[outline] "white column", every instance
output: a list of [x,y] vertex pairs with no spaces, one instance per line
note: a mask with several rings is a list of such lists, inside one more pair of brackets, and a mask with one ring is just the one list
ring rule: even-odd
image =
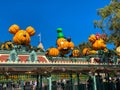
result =
[[48,78],[49,82],[49,90],[52,90],[52,83],[51,76]]
[[94,84],[94,90],[97,90],[96,83],[96,76],[94,74],[93,78]]

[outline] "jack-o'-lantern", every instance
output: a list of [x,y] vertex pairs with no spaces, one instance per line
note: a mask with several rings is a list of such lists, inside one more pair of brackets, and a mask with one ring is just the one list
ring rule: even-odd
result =
[[72,56],[75,57],[79,57],[80,55],[80,51],[78,49],[74,49],[72,52]]
[[64,38],[58,38],[57,41],[57,46],[60,47],[65,41],[66,43],[66,39]]
[[57,45],[59,50],[63,50],[64,48],[64,50],[68,49],[68,41],[67,40],[63,38],[59,38],[57,41]]
[[35,32],[34,28],[30,26],[25,29],[27,30],[23,30],[19,29],[19,26],[15,24],[11,26],[10,25],[9,32],[13,34],[14,34],[13,40],[15,44],[22,45],[29,45],[31,38],[30,40],[30,36],[34,35],[35,33]]

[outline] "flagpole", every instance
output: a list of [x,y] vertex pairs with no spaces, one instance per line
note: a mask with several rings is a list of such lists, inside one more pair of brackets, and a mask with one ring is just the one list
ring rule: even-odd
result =
[[39,43],[41,43],[41,34],[42,33],[38,34],[39,39]]
[[44,50],[44,48],[41,41],[41,33],[38,34],[39,43],[38,47]]
[[40,44],[41,42],[41,32],[40,34]]

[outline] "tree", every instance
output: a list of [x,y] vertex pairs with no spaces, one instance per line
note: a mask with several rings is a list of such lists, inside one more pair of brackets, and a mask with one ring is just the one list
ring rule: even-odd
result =
[[88,42],[83,42],[78,45],[79,46],[75,48],[78,48],[81,53],[79,54],[83,55],[83,53],[82,52],[84,48],[91,48],[91,44],[88,40]]
[[110,4],[102,8],[99,8],[97,12],[97,15],[100,16],[101,19],[99,20],[94,20],[94,24],[95,28],[99,28],[106,34],[107,34],[108,37],[109,35],[108,41],[109,43],[113,42],[114,43],[116,47],[120,46],[120,0],[111,0]]

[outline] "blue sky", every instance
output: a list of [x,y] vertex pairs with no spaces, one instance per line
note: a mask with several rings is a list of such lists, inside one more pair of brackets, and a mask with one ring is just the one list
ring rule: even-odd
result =
[[19,25],[21,29],[26,29],[27,26],[31,26],[35,28],[36,32],[36,34],[35,35],[31,37],[31,45],[36,46],[38,45],[38,41],[39,41],[37,34],[38,35],[40,32],[42,36],[42,42],[44,46],[45,50],[46,49],[52,46],[56,47],[56,43],[57,35],[56,29],[60,27],[61,28],[63,29],[63,33],[65,37],[71,37],[76,46],[83,42],[88,41],[88,37],[92,34],[96,34],[98,32],[102,33],[100,29],[95,29],[93,23],[94,20],[99,18],[97,15],[97,9],[100,8],[104,7],[104,6],[109,4],[110,0],[0,0],[0,31],[1,29],[0,40],[2,42],[4,42],[8,40],[12,40],[13,35],[8,32],[8,28],[13,24],[17,24]]

